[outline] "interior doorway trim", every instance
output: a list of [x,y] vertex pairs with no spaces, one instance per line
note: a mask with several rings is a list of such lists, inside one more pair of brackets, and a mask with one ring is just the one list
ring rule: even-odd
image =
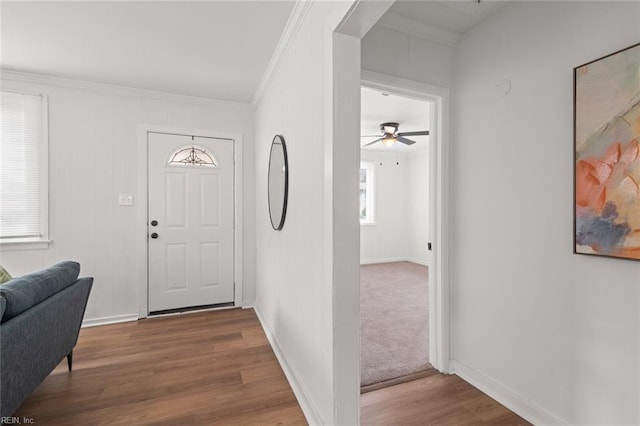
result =
[[429,233],[433,246],[432,265],[429,276],[429,359],[434,368],[444,373],[449,373],[450,343],[449,294],[449,198],[450,118],[450,96],[449,89],[417,82],[367,70],[361,70],[361,85],[365,87],[395,94],[432,102],[435,107],[431,112],[431,139],[434,143],[433,150],[430,149],[429,194],[430,215],[433,219]]
[[137,186],[134,201],[136,212],[136,219],[133,232],[135,240],[137,257],[135,266],[138,285],[137,299],[138,303],[138,319],[148,317],[148,225],[148,145],[147,141],[148,133],[162,133],[184,135],[233,140],[234,144],[234,280],[235,284],[234,301],[234,306],[241,307],[243,298],[243,256],[243,221],[243,197],[242,166],[243,162],[242,135],[217,131],[188,128],[180,128],[149,124],[139,124],[138,129],[137,164]]

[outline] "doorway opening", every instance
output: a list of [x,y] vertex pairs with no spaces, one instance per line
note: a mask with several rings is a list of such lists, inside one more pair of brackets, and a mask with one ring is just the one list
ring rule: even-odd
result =
[[429,111],[429,162],[428,171],[429,193],[429,204],[428,279],[428,310],[429,324],[428,337],[429,363],[441,373],[449,373],[449,257],[448,253],[449,229],[449,201],[448,178],[449,150],[448,144],[450,119],[449,115],[450,101],[449,89],[366,70],[361,70],[361,86],[381,92],[429,102],[431,107]]
[[432,262],[430,188],[430,152],[433,109],[438,107],[432,101],[398,94],[391,91],[369,88],[364,84],[361,90],[361,135],[360,202],[360,305],[361,339],[361,393],[435,374],[436,371],[429,362],[429,272]]

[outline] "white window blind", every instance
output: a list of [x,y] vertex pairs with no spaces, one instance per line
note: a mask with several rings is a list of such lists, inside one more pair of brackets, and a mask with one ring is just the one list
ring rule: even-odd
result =
[[0,240],[38,238],[44,237],[43,212],[42,199],[43,162],[47,159],[42,158],[44,130],[44,104],[42,96],[0,91]]

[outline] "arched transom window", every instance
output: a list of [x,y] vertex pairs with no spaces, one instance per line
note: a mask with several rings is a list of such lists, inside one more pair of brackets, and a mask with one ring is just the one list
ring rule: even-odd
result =
[[167,165],[172,166],[183,166],[192,167],[196,166],[209,167],[218,167],[218,164],[211,152],[202,146],[194,145],[189,145],[187,146],[183,146],[174,151],[169,155]]

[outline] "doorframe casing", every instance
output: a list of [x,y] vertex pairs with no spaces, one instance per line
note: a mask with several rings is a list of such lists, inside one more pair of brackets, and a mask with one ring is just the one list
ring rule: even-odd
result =
[[137,200],[134,204],[136,209],[136,220],[134,230],[136,245],[137,260],[136,264],[137,270],[136,276],[138,280],[138,319],[145,318],[149,315],[148,300],[148,219],[148,186],[149,182],[148,169],[148,133],[162,133],[232,140],[234,144],[234,266],[234,281],[235,285],[234,302],[234,307],[242,307],[243,293],[243,243],[243,202],[243,168],[243,147],[241,134],[201,129],[172,127],[145,123],[138,125],[137,174]]
[[429,199],[429,217],[434,219],[434,230],[430,224],[429,235],[434,247],[434,253],[431,257],[433,265],[429,273],[429,359],[434,368],[443,373],[450,373],[450,346],[449,267],[449,216],[449,193],[450,123],[450,93],[449,89],[367,70],[361,70],[361,86],[395,94],[432,102],[435,107],[430,109],[431,133],[434,146],[429,151]]

